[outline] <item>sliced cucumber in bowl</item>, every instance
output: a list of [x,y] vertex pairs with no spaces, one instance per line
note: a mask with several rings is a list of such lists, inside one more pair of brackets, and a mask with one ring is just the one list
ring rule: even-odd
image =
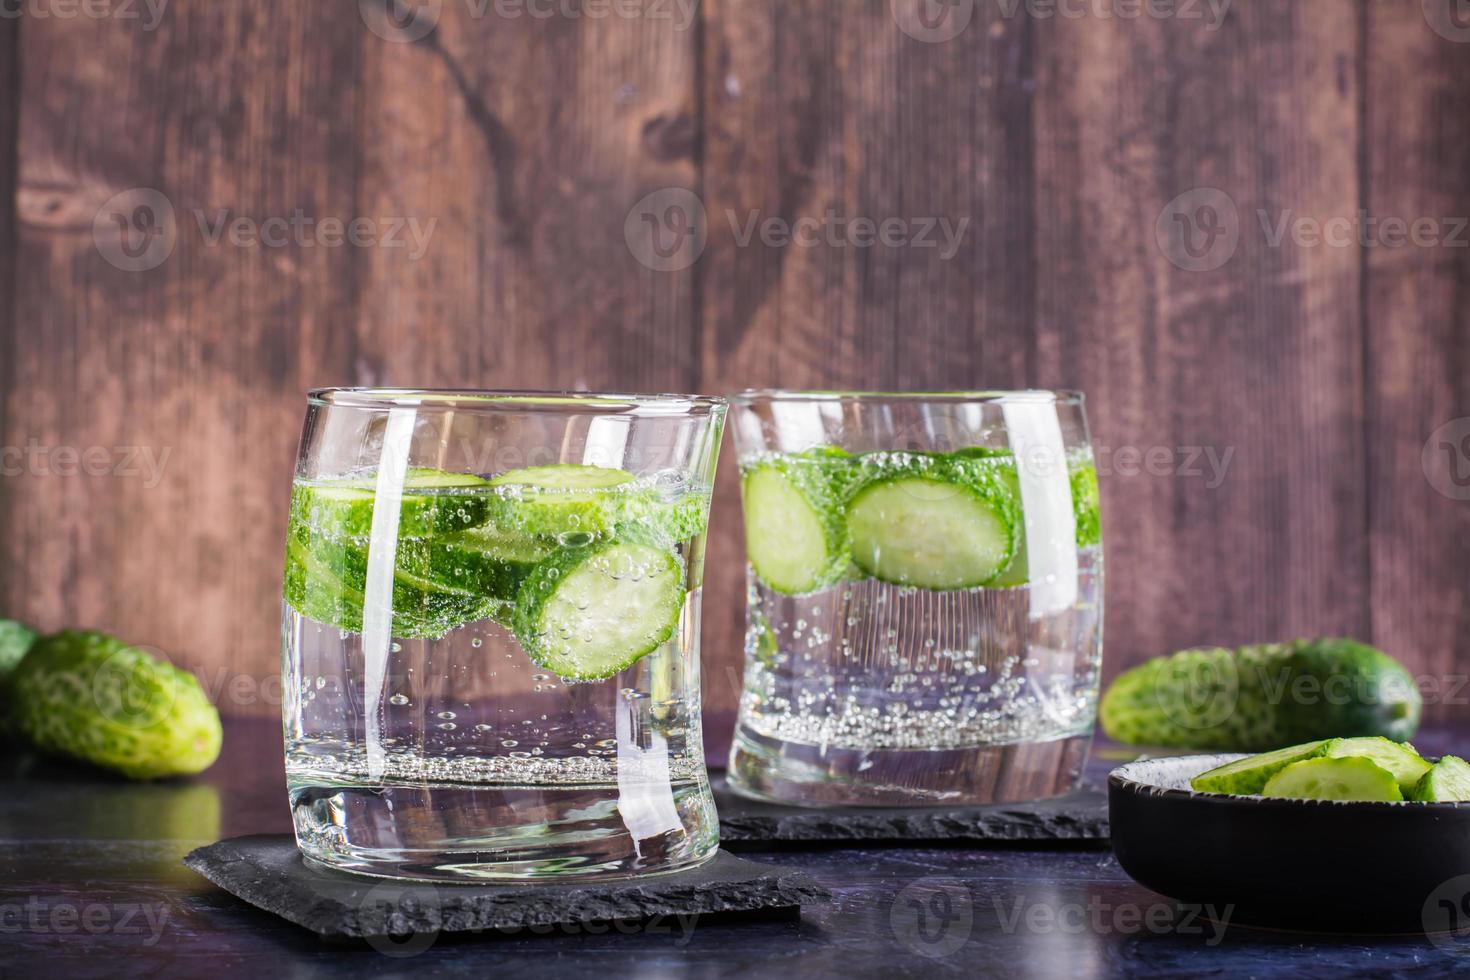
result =
[[1393,774],[1368,758],[1358,756],[1332,757],[1322,756],[1290,764],[1269,779],[1261,791],[1261,797],[1309,800],[1376,802],[1391,802],[1403,800],[1403,795]]

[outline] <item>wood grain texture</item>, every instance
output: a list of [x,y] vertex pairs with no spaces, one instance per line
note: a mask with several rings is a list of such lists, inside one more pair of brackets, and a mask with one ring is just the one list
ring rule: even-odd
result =
[[[700,264],[705,386],[713,392],[762,387],[859,389],[1025,387],[1033,365],[1034,271],[1030,214],[1030,24],[1023,18],[1005,21],[993,5],[981,5],[966,30],[945,43],[927,43],[901,31],[888,3],[843,5],[840,18],[821,5],[718,1],[705,4],[704,49],[705,158],[701,187],[710,223],[709,243]],[[710,708],[731,709],[739,692],[738,666],[743,645],[743,543],[733,447],[727,445],[711,527],[705,640]],[[915,245],[853,244],[857,221],[902,221]],[[776,232],[805,220],[822,224],[813,245],[748,234],[753,223],[774,222]]]
[[[504,16],[494,5],[442,2],[432,23],[375,21],[355,4],[171,0],[156,30],[96,18],[0,18],[1,129],[0,254],[0,447],[37,447],[0,492],[0,610],[50,627],[105,626],[198,669],[227,712],[271,714],[286,491],[307,387],[326,383],[724,391],[748,387],[1077,387],[1086,391],[1102,464],[1108,560],[1107,673],[1182,645],[1335,631],[1370,636],[1423,673],[1453,673],[1466,623],[1458,560],[1470,538],[1470,503],[1437,493],[1419,458],[1435,427],[1465,415],[1467,249],[1340,247],[1271,239],[1281,220],[1470,215],[1470,46],[1420,2],[1241,0],[1201,19],[1032,16],[1025,4],[974,3],[968,23],[944,41],[901,27],[906,3],[703,0],[691,21],[673,4],[662,17]],[[736,467],[729,443],[718,484],[705,601],[707,711],[730,711],[738,693],[744,601]],[[259,222],[273,216],[418,222],[419,245],[242,247],[208,238],[221,212]],[[98,248],[93,217],[120,191],[155,188],[173,207],[177,244],[157,268],[126,272]],[[828,217],[839,221],[942,218],[965,228],[956,249],[761,242],[758,222]],[[648,194],[696,193],[708,238],[698,261],[670,272],[648,267],[624,237],[629,215]],[[1234,249],[1211,269],[1181,269],[1170,201],[1212,187],[1233,207]],[[112,452],[106,474],[56,476],[63,448]],[[167,455],[159,479],[115,473],[127,446]],[[1188,223],[1221,197],[1196,194],[1174,210]]]
[[[1470,116],[1465,107],[1470,87],[1470,22],[1447,38],[1384,5],[1372,4],[1366,26],[1371,42],[1365,77],[1366,212],[1378,219],[1373,245],[1365,250],[1367,347],[1369,524],[1371,548],[1369,587],[1374,639],[1420,672],[1431,717],[1464,718],[1468,701],[1465,637],[1470,634],[1470,604],[1466,603],[1465,558],[1470,549],[1470,359]],[[1425,221],[1418,243],[1386,226],[1391,217],[1409,225]]]
[[[1262,229],[1260,215],[1352,216],[1362,189],[1357,168],[1359,29],[1352,4],[1236,4],[1218,29],[1183,20],[1050,20],[1038,37],[1037,183],[1040,379],[1087,391],[1102,480],[1108,565],[1106,673],[1183,646],[1318,634],[1368,634],[1364,481],[1359,258],[1356,248],[1274,246]],[[1211,268],[1183,268],[1171,261],[1155,234],[1160,215],[1178,196],[1192,235],[1202,230],[1199,208],[1209,204],[1238,237],[1233,251],[1223,235],[1202,259]],[[1208,458],[1191,458],[1199,447],[1230,456],[1223,478],[1212,478]]]

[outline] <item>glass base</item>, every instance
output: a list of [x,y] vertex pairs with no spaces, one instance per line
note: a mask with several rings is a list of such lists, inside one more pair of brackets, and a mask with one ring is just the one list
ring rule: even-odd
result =
[[298,846],[309,863],[376,877],[446,882],[529,882],[603,880],[670,873],[696,867],[715,855],[718,847],[718,826],[708,786],[677,787],[657,798],[620,799],[616,788],[579,786],[560,788],[513,786],[356,786],[304,784],[292,780],[290,796]]
[[1064,795],[1078,787],[1091,743],[1091,733],[1068,736],[1049,741],[928,750],[860,750],[782,741],[752,732],[743,722],[737,726],[731,750],[728,777],[730,787],[742,795],[767,802],[806,807],[855,806],[963,806],[1029,801]]

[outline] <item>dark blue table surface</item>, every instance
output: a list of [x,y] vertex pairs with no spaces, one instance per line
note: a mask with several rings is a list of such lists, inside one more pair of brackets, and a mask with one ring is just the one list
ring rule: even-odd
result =
[[[234,975],[303,977],[321,974],[428,976],[766,976],[832,977],[926,975],[1033,977],[1158,976],[1382,976],[1470,975],[1470,941],[1448,938],[1335,936],[1264,931],[1204,918],[1130,881],[1106,849],[852,847],[745,854],[756,860],[800,867],[833,891],[833,901],[796,917],[742,921],[667,922],[514,936],[422,937],[404,950],[328,944],[217,889],[178,863],[186,851],[222,836],[289,831],[278,726],[267,722],[232,722],[221,761],[197,781],[135,785],[10,749],[0,770],[0,977]],[[1088,771],[1095,782],[1132,752],[1100,743]],[[1449,749],[1448,733],[1426,731],[1417,742],[1426,753]]]

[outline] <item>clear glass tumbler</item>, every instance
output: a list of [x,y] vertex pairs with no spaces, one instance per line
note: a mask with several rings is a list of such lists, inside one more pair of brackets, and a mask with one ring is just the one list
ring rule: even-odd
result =
[[701,744],[698,636],[705,526],[726,407],[720,398],[512,392],[321,389],[311,392],[292,493],[284,584],[283,668],[286,771],[298,846],[309,861],[362,873],[433,880],[602,878],[673,871],[698,864],[715,854],[718,830]]
[[952,805],[1015,801],[1063,794],[1075,786],[1086,758],[1096,711],[1102,636],[1102,563],[1096,474],[1081,394],[1072,392],[856,393],[749,391],[735,398],[732,420],[741,470],[748,566],[745,684],[728,767],[733,788],[750,797],[796,805]]

